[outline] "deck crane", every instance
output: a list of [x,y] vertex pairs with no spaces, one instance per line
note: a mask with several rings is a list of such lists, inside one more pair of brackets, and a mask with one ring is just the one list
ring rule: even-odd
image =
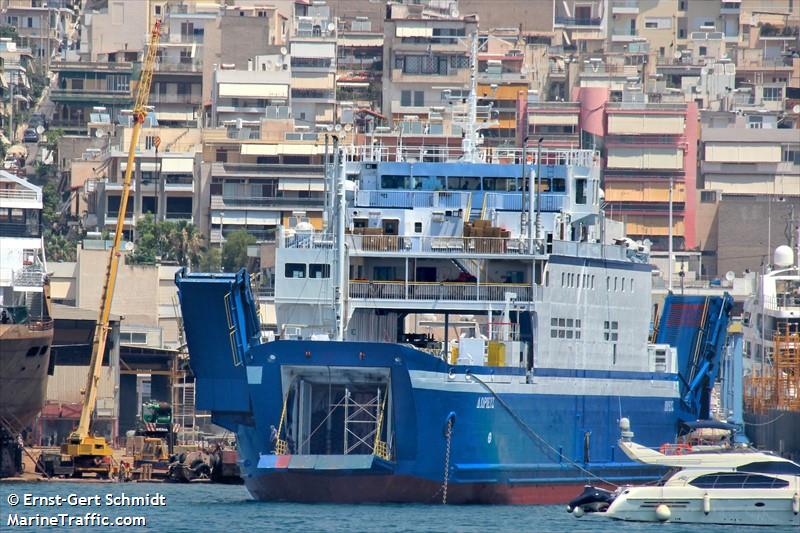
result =
[[73,475],[79,476],[86,472],[93,472],[100,477],[108,477],[111,471],[111,462],[112,451],[104,437],[92,435],[90,425],[97,398],[97,390],[109,326],[109,319],[120,257],[120,247],[130,189],[136,149],[143,122],[147,115],[147,106],[161,30],[161,23],[158,19],[153,25],[145,54],[133,109],[133,127],[129,148],[113,244],[109,254],[98,317],[94,334],[91,357],[79,424],[62,446],[62,454],[70,456],[73,464]]

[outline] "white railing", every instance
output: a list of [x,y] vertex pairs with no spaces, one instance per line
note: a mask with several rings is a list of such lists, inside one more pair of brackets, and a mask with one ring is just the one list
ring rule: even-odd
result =
[[[425,146],[400,146],[376,144],[374,145],[362,145],[346,147],[348,160],[353,161],[388,162],[440,162],[457,161],[463,157],[463,150],[459,147]],[[559,165],[582,166],[588,167],[599,164],[599,152],[591,150],[571,149],[548,149],[541,150],[542,164],[547,165]],[[479,161],[489,163],[521,163],[523,158],[523,149],[514,148],[482,147],[479,151]],[[527,164],[537,164],[537,153],[536,146],[531,146],[525,152]]]
[[449,209],[465,209],[469,206],[470,198],[470,192],[442,191],[402,191],[380,190],[359,190],[356,197],[356,207],[414,208],[423,207]]
[[349,297],[355,299],[385,299],[390,300],[455,301],[494,302],[504,302],[506,293],[516,294],[516,300],[522,302],[539,301],[542,296],[541,287],[533,287],[529,285],[513,284],[485,284],[446,282],[435,282],[423,283],[419,282],[405,283],[401,281],[371,281],[351,280],[349,286]]
[[46,273],[42,265],[28,265],[19,270],[12,271],[13,285],[16,287],[42,287]]
[[11,199],[34,200],[40,200],[38,192],[28,190],[6,189],[0,189],[0,199]]
[[528,242],[522,238],[485,237],[441,236],[422,236],[418,235],[406,236],[352,234],[347,236],[349,249],[356,252],[382,252],[420,253],[465,254],[475,255],[484,254],[520,255],[528,253]]

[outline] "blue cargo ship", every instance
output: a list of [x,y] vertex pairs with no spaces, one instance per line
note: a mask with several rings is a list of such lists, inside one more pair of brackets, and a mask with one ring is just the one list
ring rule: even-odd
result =
[[256,499],[323,502],[562,503],[576,495],[586,481],[617,483],[655,479],[661,471],[629,461],[617,447],[618,421],[626,416],[637,430],[636,441],[652,447],[675,442],[683,424],[708,417],[709,395],[715,381],[732,301],[729,297],[667,297],[654,332],[647,245],[624,238],[621,225],[605,218],[597,152],[589,150],[493,151],[491,158],[475,155],[468,143],[459,155],[399,146],[336,149],[329,167],[330,223],[321,232],[304,223],[279,231],[274,272],[278,340],[263,335],[248,273],[205,274],[180,272],[176,277],[192,369],[196,377],[196,408],[211,411],[213,422],[236,433],[246,487]]

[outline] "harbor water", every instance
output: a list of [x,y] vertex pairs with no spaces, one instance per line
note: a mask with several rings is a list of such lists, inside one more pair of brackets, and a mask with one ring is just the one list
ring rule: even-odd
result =
[[[505,531],[546,532],[582,532],[613,531],[617,533],[634,533],[654,531],[661,533],[688,533],[712,531],[764,531],[764,528],[618,522],[590,514],[578,520],[566,512],[564,506],[479,506],[405,505],[321,505],[259,502],[252,500],[244,487],[206,484],[177,485],[173,484],[140,484],[43,482],[25,483],[5,482],[0,485],[0,531],[41,531],[58,529],[64,531],[98,531],[114,529],[125,531],[169,531],[173,533],[205,531],[288,531],[409,532],[449,531],[470,532]],[[9,525],[9,515],[16,514],[19,519],[36,515],[84,517],[88,513],[97,513],[111,518],[141,516],[147,519],[147,527],[33,527]],[[89,497],[100,496],[100,505],[25,506],[23,500],[26,493],[35,496]],[[107,495],[112,498],[140,496],[149,495],[156,502],[156,494],[163,495],[163,505],[107,505]],[[13,494],[22,499],[17,505],[9,506],[9,497]],[[770,528],[769,531],[796,531],[790,528]]]

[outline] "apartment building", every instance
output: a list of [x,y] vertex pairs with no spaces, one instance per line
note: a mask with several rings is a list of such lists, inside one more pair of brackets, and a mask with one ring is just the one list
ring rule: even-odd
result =
[[288,57],[278,51],[274,54],[257,56],[248,62],[248,70],[217,69],[213,73],[210,124],[213,127],[226,126],[231,132],[238,130],[237,136],[242,135],[246,138],[260,139],[261,120],[268,117],[289,119],[290,110],[290,91],[292,76],[288,63]]
[[606,126],[603,142],[605,155],[604,186],[607,216],[625,223],[627,235],[635,239],[650,239],[654,250],[666,250],[669,246],[669,212],[671,195],[673,217],[672,232],[674,250],[687,250],[695,247],[695,202],[698,111],[695,103],[679,104],[659,104],[640,101],[607,102],[605,106]]
[[167,4],[166,6],[154,5],[163,18],[162,35],[158,49],[149,102],[155,109],[155,115],[161,126],[188,127],[196,126],[202,117],[203,49],[205,38],[205,26],[213,24],[218,12],[203,4]]
[[139,2],[129,2],[121,0],[110,0],[103,9],[84,11],[79,35],[78,52],[81,60],[91,62],[103,61],[110,54],[124,52],[138,53],[144,50],[148,38],[151,21],[152,0],[143,0]]
[[[20,47],[9,38],[1,38],[0,43],[0,91],[3,95],[0,99],[0,126],[10,137],[14,136],[9,130],[12,115],[19,117],[20,111],[26,110],[32,105],[31,86],[28,72],[32,59],[32,55],[29,49]],[[19,120],[15,120],[15,124],[19,124]]]
[[[150,212],[157,220],[183,220],[194,223],[196,210],[200,209],[199,197],[200,183],[195,178],[198,173],[196,157],[200,150],[201,138],[200,130],[193,128],[169,128],[147,127],[142,130],[135,155],[130,198],[127,208],[124,227],[133,241],[137,219]],[[132,132],[132,127],[120,127],[115,141],[103,157],[104,179],[97,179],[87,182],[86,187],[96,191],[91,199],[97,227],[111,229],[116,225],[119,211],[124,175],[127,168],[127,154]]]
[[2,16],[2,24],[16,29],[17,42],[20,47],[29,49],[33,57],[44,66],[50,61],[51,52],[59,47],[62,37],[74,21],[75,13],[70,7],[62,6],[60,2],[45,3],[40,5],[30,2],[15,2],[4,8]]
[[[585,53],[602,51],[606,41],[609,18],[608,0],[592,0],[588,1],[576,0],[567,1],[554,1],[552,6],[553,10],[553,29],[564,47],[579,53]],[[546,9],[550,6],[538,6]]]
[[409,114],[424,119],[429,118],[431,106],[441,106],[443,102],[442,92],[445,88],[460,91],[469,85],[471,39],[479,27],[475,16],[427,18],[423,5],[399,5],[389,4],[387,8],[387,19],[384,24],[383,79],[383,112],[390,121],[397,122]]
[[203,84],[202,99],[204,103],[210,103],[214,70],[223,66],[239,70],[247,69],[248,61],[252,60],[255,56],[272,53],[275,47],[286,46],[291,21],[287,16],[271,5],[239,6],[226,5],[221,6],[213,22],[204,25],[202,55]]
[[298,219],[306,219],[318,229],[322,228],[322,216],[324,183],[323,162],[325,144],[324,135],[305,128],[296,128],[291,119],[263,119],[259,138],[247,139],[229,136],[227,128],[206,129],[203,133],[203,160],[201,174],[202,185],[197,197],[202,199],[202,208],[195,222],[203,232],[209,235],[211,244],[221,244],[227,235],[237,230],[245,229],[260,241],[274,241],[277,225],[292,227]]
[[52,64],[52,70],[56,76],[56,82],[50,93],[50,97],[55,107],[50,127],[62,128],[66,133],[87,133],[89,120],[94,108],[101,107],[108,113],[112,122],[117,122],[121,116],[121,110],[130,109],[133,104],[132,87],[133,63],[124,62],[91,61],[93,62],[57,62]]
[[337,20],[331,16],[329,5],[321,4],[297,5],[294,21],[294,31],[290,41],[291,73],[291,92],[293,116],[298,124],[314,128],[318,125],[332,125],[338,118],[336,114],[336,98]]
[[372,20],[366,16],[351,16],[338,19],[336,71],[336,95],[337,101],[355,108],[369,108],[375,110],[380,110],[382,86],[383,33],[376,30]]

